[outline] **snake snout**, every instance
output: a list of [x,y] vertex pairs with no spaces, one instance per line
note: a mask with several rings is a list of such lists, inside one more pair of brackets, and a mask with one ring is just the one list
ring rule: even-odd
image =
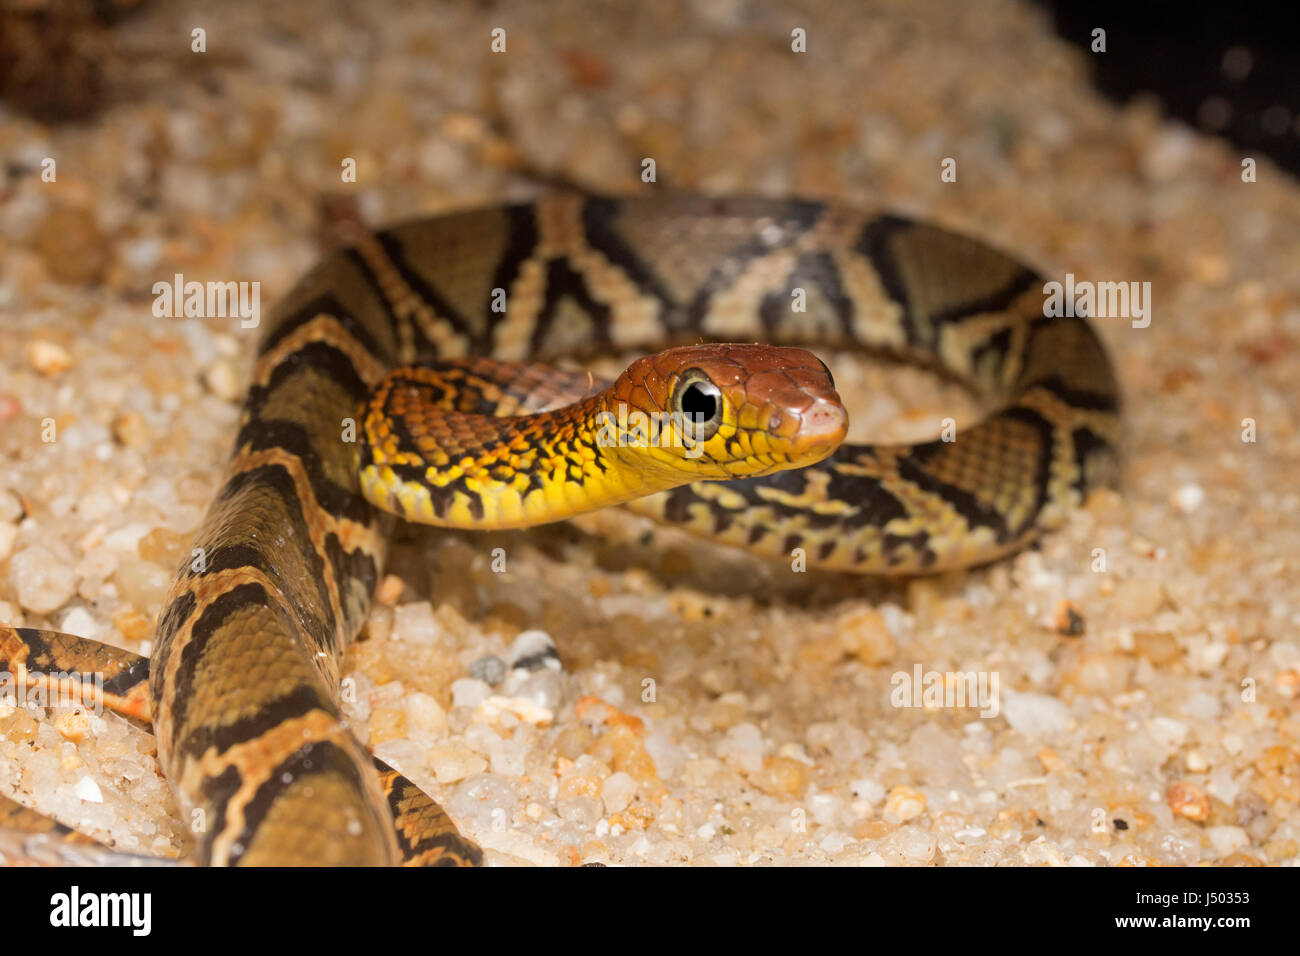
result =
[[825,398],[818,398],[799,413],[800,426],[794,437],[792,450],[796,456],[812,458],[816,460],[823,458],[841,444],[847,435],[848,425],[847,411],[838,401]]

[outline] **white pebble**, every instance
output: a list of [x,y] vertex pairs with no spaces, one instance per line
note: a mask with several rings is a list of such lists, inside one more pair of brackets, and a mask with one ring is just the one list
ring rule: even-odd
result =
[[820,840],[821,848],[829,854],[833,855],[837,854],[852,841],[841,831],[837,830],[833,830]]
[[528,701],[543,710],[553,712],[557,710],[563,698],[564,684],[559,672],[544,669],[531,675],[512,690],[512,696]]
[[1205,500],[1205,492],[1199,485],[1190,483],[1178,488],[1174,495],[1174,505],[1185,514],[1189,514],[1196,510]]
[[113,551],[126,552],[135,557],[138,553],[138,546],[141,539],[154,529],[146,522],[133,522],[106,534],[102,542],[103,546]]
[[59,629],[66,633],[85,638],[94,638],[99,632],[102,626],[84,607],[74,607],[63,616],[59,623]]
[[238,368],[235,362],[229,358],[223,356],[218,358],[206,368],[203,374],[203,382],[210,392],[219,398],[235,403],[242,395]]
[[440,783],[453,783],[485,770],[488,764],[483,758],[466,749],[458,747],[438,747],[429,752],[428,765]]
[[618,813],[629,805],[636,791],[636,781],[627,773],[620,771],[612,774],[603,782],[601,794],[606,815]]
[[886,790],[881,784],[874,780],[864,778],[850,782],[850,789],[854,796],[873,805],[877,805],[885,798]]
[[10,571],[11,580],[21,606],[34,613],[47,614],[59,608],[72,597],[76,584],[76,576],[73,568],[59,559],[48,549],[40,545],[32,545],[13,555]]
[[764,740],[761,731],[753,723],[743,722],[732,727],[717,747],[718,756],[729,760],[745,773],[754,773],[761,769],[763,760]]
[[1189,729],[1185,723],[1166,717],[1155,717],[1147,721],[1147,732],[1152,737],[1169,753],[1174,752],[1186,739]]
[[78,781],[74,789],[75,794],[83,801],[94,803],[103,803],[103,797],[101,789],[93,779],[89,777],[82,777]]
[[491,695],[492,691],[489,685],[482,681],[470,678],[460,678],[452,683],[453,706],[475,709]]
[[395,638],[406,643],[429,646],[435,645],[439,633],[439,629],[435,620],[431,603],[426,601],[400,605],[394,609],[394,623],[393,630]]
[[17,521],[23,514],[23,507],[18,497],[10,491],[0,491],[0,521],[8,523]]
[[1012,728],[1028,737],[1036,737],[1060,732],[1066,729],[1069,723],[1069,710],[1063,702],[1049,695],[1008,691],[1003,692],[1002,713]]
[[1250,842],[1248,834],[1242,827],[1234,826],[1215,826],[1207,828],[1206,832],[1213,848],[1219,857],[1227,856],[1248,846]]
[[502,740],[499,734],[487,724],[482,722],[474,722],[465,730],[464,740],[467,745],[477,752],[484,755],[490,755],[500,750],[502,746]]
[[436,737],[443,736],[448,731],[446,713],[437,700],[427,693],[413,692],[404,700],[405,710],[412,729],[425,732]]
[[8,559],[12,552],[13,545],[18,533],[18,526],[6,523],[0,523],[0,563]]
[[[126,241],[120,244],[120,249],[123,259],[129,267],[137,271],[144,271],[152,268],[161,256],[163,249],[161,241],[153,237],[144,238]],[[186,325],[197,325],[200,323],[182,323]]]
[[499,777],[523,777],[526,768],[523,749],[510,747],[501,747],[491,757],[491,771]]
[[843,806],[842,800],[832,794],[826,793],[813,794],[809,799],[812,819],[820,826],[831,826],[836,823]]
[[543,668],[548,668],[554,671],[562,671],[562,664],[552,638],[544,631],[531,628],[520,633],[513,642],[508,657],[510,670],[520,669],[528,671],[536,671]]

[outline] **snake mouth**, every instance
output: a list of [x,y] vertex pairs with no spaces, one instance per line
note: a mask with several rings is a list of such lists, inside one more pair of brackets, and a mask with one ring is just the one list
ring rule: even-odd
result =
[[848,430],[848,411],[840,404],[824,399],[817,399],[811,406],[800,413],[800,426],[791,443],[791,457],[809,463],[822,460],[833,452],[846,438]]

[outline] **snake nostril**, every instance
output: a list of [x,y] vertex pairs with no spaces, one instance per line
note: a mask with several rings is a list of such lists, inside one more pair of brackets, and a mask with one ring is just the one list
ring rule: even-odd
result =
[[831,436],[841,433],[847,428],[847,415],[843,407],[837,404],[824,401],[818,401],[815,406],[803,415],[803,423],[804,431],[810,436],[820,437]]

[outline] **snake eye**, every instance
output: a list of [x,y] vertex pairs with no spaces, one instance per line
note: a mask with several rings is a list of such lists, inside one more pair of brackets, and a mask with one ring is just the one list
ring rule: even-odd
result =
[[713,436],[722,420],[723,404],[720,389],[699,369],[691,369],[682,374],[675,386],[672,398],[672,410],[685,418],[693,428],[693,439],[699,441],[706,441]]

